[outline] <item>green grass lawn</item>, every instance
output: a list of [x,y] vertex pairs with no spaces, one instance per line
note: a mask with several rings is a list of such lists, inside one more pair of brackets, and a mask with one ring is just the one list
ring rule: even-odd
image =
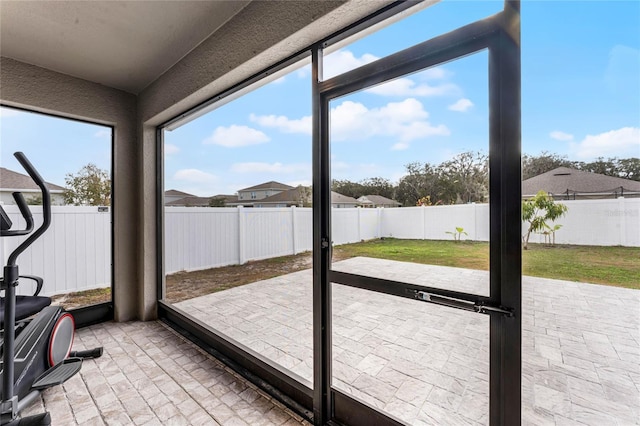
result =
[[[636,289],[640,289],[640,248],[630,247],[621,247],[579,246],[563,245],[549,246],[530,243],[529,250],[523,250],[523,275],[610,285]],[[489,266],[489,244],[485,242],[464,242],[420,240],[383,239],[334,247],[334,260],[357,256],[363,256],[419,263],[487,270]]]

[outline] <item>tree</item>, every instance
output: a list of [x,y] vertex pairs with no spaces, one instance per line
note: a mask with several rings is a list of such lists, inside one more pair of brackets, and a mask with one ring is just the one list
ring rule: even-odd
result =
[[362,186],[363,193],[359,196],[368,195],[377,195],[385,197],[390,199],[394,199],[395,195],[395,188],[388,179],[380,177],[375,177],[362,180],[359,184]]
[[530,178],[547,172],[560,167],[575,167],[575,163],[573,163],[563,156],[543,151],[540,155],[536,156],[525,154],[522,157],[522,179],[525,180]]
[[568,209],[565,204],[555,203],[553,197],[541,189],[534,197],[527,200],[523,200],[522,205],[522,220],[529,223],[527,231],[523,237],[523,248],[528,250],[528,242],[532,232],[538,232],[550,229],[556,230],[560,227],[551,228],[546,221],[554,221],[564,215]]
[[640,158],[629,158],[618,160],[618,175],[619,177],[636,181],[640,181]]
[[306,186],[298,185],[295,192],[294,197],[295,205],[298,207],[312,207],[312,186]]
[[360,196],[364,195],[365,190],[363,186],[359,183],[346,180],[335,180],[335,178],[332,182],[331,190],[339,193],[343,195],[355,198],[359,198]]
[[43,203],[43,199],[41,194],[37,194],[39,195],[34,195],[26,198],[25,201],[26,201],[28,205],[42,205]]
[[224,207],[226,206],[226,202],[224,197],[211,197],[209,200],[208,206],[211,207]]
[[63,194],[66,203],[76,205],[102,206],[106,206],[110,205],[111,188],[111,182],[109,178],[108,172],[99,168],[94,163],[89,163],[80,169],[77,174],[67,174],[65,178],[66,188]]
[[530,178],[560,167],[568,167],[579,170],[638,181],[640,181],[640,159],[633,157],[624,159],[600,157],[591,162],[575,161],[568,160],[566,156],[562,156],[544,151],[536,157],[526,154],[522,155],[522,169],[523,181]]
[[395,187],[388,179],[380,177],[374,177],[365,179],[359,182],[354,182],[347,180],[332,180],[332,190],[346,196],[357,198],[366,195],[378,195],[393,199],[395,195]]
[[603,157],[599,157],[594,161],[587,163],[576,163],[580,170],[609,176],[619,176],[618,161],[616,158],[612,158],[604,159]]
[[428,163],[422,164],[418,162],[412,162],[405,166],[407,174],[401,178],[396,189],[395,199],[405,206],[415,206],[420,199],[428,196],[433,203],[437,203],[441,198],[438,198],[440,184],[438,175],[435,169]]
[[487,201],[489,196],[489,160],[487,155],[477,152],[465,152],[455,156],[451,159],[440,164],[437,169],[442,187],[440,197],[446,204],[460,203],[483,202]]
[[633,180],[640,181],[640,159],[635,157],[625,159],[611,158],[606,159],[599,157],[594,161],[587,163],[576,163],[576,167],[584,171]]

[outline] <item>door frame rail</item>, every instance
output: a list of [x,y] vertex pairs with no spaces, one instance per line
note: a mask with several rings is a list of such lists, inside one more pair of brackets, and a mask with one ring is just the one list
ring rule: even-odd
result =
[[[342,393],[339,401],[332,397],[337,391],[332,385],[332,309],[331,282],[397,296],[417,299],[421,292],[429,292],[436,296],[460,307],[471,305],[473,311],[496,314],[490,316],[489,420],[491,425],[518,425],[521,421],[521,259],[520,232],[512,232],[514,224],[520,225],[521,171],[520,161],[521,129],[520,0],[506,0],[502,12],[473,23],[324,81],[322,77],[322,46],[318,45],[312,49],[313,95],[313,199],[315,208],[313,213],[314,359],[314,425],[322,425],[332,421],[349,423],[349,419],[341,417],[346,411],[338,404],[354,399]],[[486,297],[336,271],[331,269],[331,233],[330,174],[329,103],[333,99],[484,50],[488,51],[489,82],[490,224],[490,296]],[[369,420],[386,416],[371,406]],[[388,417],[391,424],[396,421]]]

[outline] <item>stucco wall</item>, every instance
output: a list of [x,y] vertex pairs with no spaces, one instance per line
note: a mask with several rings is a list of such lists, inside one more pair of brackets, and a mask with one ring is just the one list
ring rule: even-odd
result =
[[134,95],[7,58],[1,57],[0,62],[0,99],[3,104],[113,126],[115,143],[113,152],[114,160],[113,181],[114,205],[114,280],[115,318],[119,321],[125,321],[139,317],[139,305],[140,295],[137,269],[138,265],[137,238],[140,225],[134,213],[139,210],[138,147],[136,135],[136,99]]

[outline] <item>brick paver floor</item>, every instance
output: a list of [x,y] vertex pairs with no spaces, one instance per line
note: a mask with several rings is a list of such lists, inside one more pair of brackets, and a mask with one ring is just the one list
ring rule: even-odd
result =
[[225,425],[233,426],[248,425],[299,425],[307,423],[218,361],[159,322],[143,322],[117,323],[109,322],[79,330],[74,345],[76,350],[104,345],[104,354],[100,359],[84,361],[81,372],[61,386],[45,390],[40,399],[27,409],[24,414],[42,412],[45,408],[51,413],[53,425]]
[[[459,425],[488,424],[489,321],[487,316],[338,285],[333,285],[333,385],[410,424]],[[640,291],[613,287],[530,277],[523,277],[522,408],[524,425],[640,425]],[[309,386],[312,379],[312,273],[307,270],[180,302],[175,306],[286,368],[295,377]],[[335,264],[334,269],[479,294],[488,294],[488,272],[366,258],[353,258]]]

